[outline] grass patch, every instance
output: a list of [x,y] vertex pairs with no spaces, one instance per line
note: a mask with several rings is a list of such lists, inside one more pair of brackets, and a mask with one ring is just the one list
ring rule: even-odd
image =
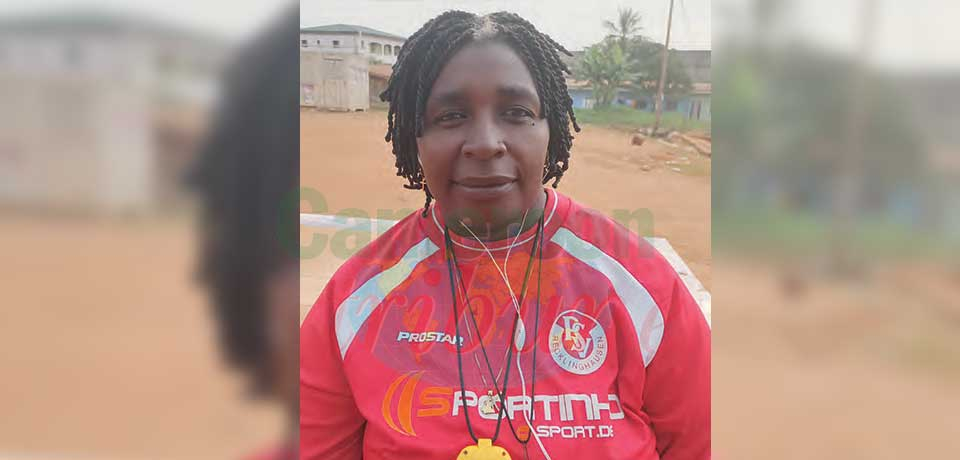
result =
[[[808,255],[814,252],[828,250],[833,228],[827,217],[803,212],[793,212],[781,209],[759,207],[734,209],[715,212],[713,222],[714,242],[718,249],[729,249],[747,252],[756,252],[773,256],[787,256]],[[935,260],[953,257],[960,252],[960,242],[951,240],[942,235],[892,222],[878,216],[858,218],[853,224],[848,242],[852,249],[873,259],[916,257]]]
[[[574,109],[578,122],[585,124],[590,124],[628,131],[632,131],[638,128],[653,125],[655,120],[655,113],[638,110],[624,106],[612,106],[607,108],[595,109]],[[690,120],[678,113],[671,112],[662,114],[661,127],[682,131],[688,131],[693,130],[710,132],[710,122],[702,120]]]

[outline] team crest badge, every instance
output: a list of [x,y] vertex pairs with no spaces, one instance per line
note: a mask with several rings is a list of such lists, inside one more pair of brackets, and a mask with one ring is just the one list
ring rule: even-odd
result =
[[559,314],[553,323],[550,333],[550,352],[555,362],[562,368],[572,373],[580,375],[587,375],[599,369],[606,359],[608,350],[605,332],[597,320],[590,316],[575,310],[568,310]]

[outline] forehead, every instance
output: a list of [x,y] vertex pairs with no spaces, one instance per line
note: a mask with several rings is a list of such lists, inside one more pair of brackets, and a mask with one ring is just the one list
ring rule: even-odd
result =
[[507,44],[497,41],[485,41],[472,43],[457,51],[446,63],[431,88],[429,100],[438,94],[457,92],[477,94],[495,94],[498,88],[523,86],[536,96],[536,87],[529,71],[517,53]]

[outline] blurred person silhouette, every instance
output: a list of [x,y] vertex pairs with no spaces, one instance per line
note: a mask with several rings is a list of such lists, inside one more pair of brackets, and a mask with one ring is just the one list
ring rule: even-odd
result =
[[299,12],[297,6],[288,6],[280,16],[237,53],[226,73],[218,109],[210,131],[186,179],[200,200],[199,245],[199,278],[208,290],[215,314],[218,338],[226,361],[248,377],[252,394],[278,401],[288,413],[287,437],[276,446],[249,457],[253,459],[296,459],[298,408],[298,260],[295,249],[298,239],[297,191],[299,178],[298,57],[295,39],[298,33]]

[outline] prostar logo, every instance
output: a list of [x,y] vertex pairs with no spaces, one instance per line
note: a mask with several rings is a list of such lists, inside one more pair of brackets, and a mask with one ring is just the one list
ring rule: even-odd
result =
[[[399,331],[397,337],[397,342],[401,342],[405,341],[409,343],[441,342],[448,343],[455,346],[453,335],[437,331],[423,332],[419,333],[406,331]],[[461,346],[464,344],[463,337],[457,336]]]
[[587,375],[597,370],[604,363],[607,353],[607,342],[604,330],[595,318],[575,310],[568,310],[559,314],[555,320],[550,332],[550,353],[556,363],[562,368],[572,373],[580,375]]

